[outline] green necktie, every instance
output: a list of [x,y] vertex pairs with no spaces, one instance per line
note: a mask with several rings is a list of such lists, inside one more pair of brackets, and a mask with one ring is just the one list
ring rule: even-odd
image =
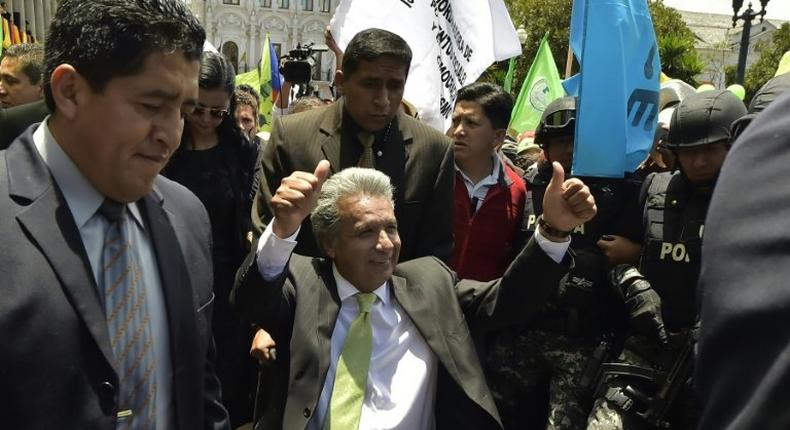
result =
[[325,430],[353,430],[358,429],[364,397],[372,348],[372,330],[369,313],[377,295],[371,293],[358,293],[356,297],[360,311],[358,315],[352,322],[346,336],[341,354],[338,360],[329,411],[329,415],[325,421]]
[[358,135],[360,142],[363,148],[363,152],[360,158],[358,163],[358,167],[371,168],[375,168],[375,161],[373,151],[373,146],[375,139],[374,135],[372,133],[365,131],[360,131]]

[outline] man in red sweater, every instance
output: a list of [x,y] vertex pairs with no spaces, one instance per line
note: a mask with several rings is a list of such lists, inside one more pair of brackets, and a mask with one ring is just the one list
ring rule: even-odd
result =
[[450,265],[462,278],[486,281],[501,277],[518,250],[522,240],[520,227],[526,196],[525,183],[513,170],[500,160],[497,150],[504,140],[513,104],[512,97],[500,87],[491,83],[477,82],[464,87],[459,90],[450,128],[447,133],[452,140],[455,158],[454,235],[455,245]]

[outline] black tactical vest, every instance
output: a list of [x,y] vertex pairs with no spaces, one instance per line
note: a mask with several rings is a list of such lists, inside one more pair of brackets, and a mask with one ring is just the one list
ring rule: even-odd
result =
[[673,331],[692,326],[696,318],[696,286],[700,270],[701,244],[704,227],[704,221],[711,196],[695,194],[680,172],[651,174],[646,180],[648,188],[644,209],[645,234],[640,269],[662,299],[662,308],[665,324]]
[[[613,290],[606,277],[606,258],[598,247],[597,242],[603,234],[618,234],[616,227],[625,196],[621,185],[616,181],[592,179],[584,179],[596,201],[598,212],[593,219],[575,228],[571,235],[571,248],[575,254],[575,266],[559,286],[558,294],[536,324],[540,328],[544,329],[560,331],[570,335],[593,335],[621,322],[614,310],[618,301],[613,297]],[[537,226],[537,218],[542,212],[542,201],[550,178],[551,170],[539,172],[533,167],[524,176],[527,186],[527,197],[525,204],[522,228],[526,241],[533,235]]]

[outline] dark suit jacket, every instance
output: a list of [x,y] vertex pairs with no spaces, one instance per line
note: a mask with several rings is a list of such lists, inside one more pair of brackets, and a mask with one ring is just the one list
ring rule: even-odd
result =
[[[435,416],[437,429],[501,429],[501,422],[492,397],[487,386],[474,345],[472,333],[479,333],[524,321],[537,312],[570,266],[570,256],[560,265],[551,260],[534,242],[530,242],[518,256],[501,280],[484,283],[458,279],[454,272],[434,257],[426,257],[399,264],[392,279],[394,297],[409,316],[437,357],[439,362]],[[276,385],[273,397],[284,399],[284,404],[272,405],[265,415],[266,422],[260,428],[271,429],[282,428],[292,430],[305,428],[314,412],[329,366],[330,340],[339,309],[340,303],[330,261],[293,254],[286,272],[275,282],[264,282],[259,274],[253,251],[240,270],[231,299],[242,314],[269,330],[281,345],[289,344],[290,357],[278,357],[278,364],[288,376],[288,382]]]
[[[452,222],[454,175],[454,159],[449,139],[429,126],[399,112],[381,156],[376,159],[377,169],[388,175],[396,189],[395,211],[402,243],[400,260],[404,261],[423,256],[435,256],[448,260],[452,251]],[[344,119],[344,103],[342,99],[332,105],[306,112],[275,118],[270,142],[263,148],[261,185],[253,203],[252,218],[259,235],[273,216],[268,204],[282,179],[297,170],[312,172],[321,159],[330,160],[332,173],[357,164],[362,150],[354,133],[343,129],[350,124],[350,116]],[[308,218],[300,231],[296,252],[303,255],[319,256],[320,252],[315,242]]]
[[42,121],[50,112],[43,99],[38,101],[6,109],[0,108],[0,150],[6,149],[9,145],[31,125]]
[[790,429],[790,409],[788,405],[790,381],[790,234],[790,186],[787,181],[790,162],[790,94],[785,94],[755,118],[731,149],[719,178],[708,212],[703,245],[702,268],[699,290],[701,306],[701,331],[696,368],[696,382],[705,406],[700,429]]
[[[34,146],[31,128],[0,155],[0,324],[0,420],[2,428],[49,429],[115,429],[118,375],[113,366],[113,354],[104,313],[98,300],[96,286],[80,235],[66,202]],[[159,176],[152,192],[138,202],[152,238],[161,277],[170,335],[175,415],[179,430],[228,428],[227,415],[220,402],[219,387],[213,369],[213,344],[211,340],[212,281],[209,221],[200,201],[179,185]]]

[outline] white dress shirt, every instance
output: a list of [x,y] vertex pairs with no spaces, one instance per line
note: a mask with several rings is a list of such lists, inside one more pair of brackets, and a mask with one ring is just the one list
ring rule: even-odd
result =
[[[50,171],[68,206],[78,229],[89,260],[97,289],[101,287],[103,275],[101,261],[105,234],[109,225],[107,220],[97,211],[105,199],[92,185],[56,141],[49,129],[47,117],[32,134],[35,147]],[[133,220],[129,228],[131,242],[136,244],[133,250],[133,257],[140,263],[142,281],[146,291],[146,303],[150,317],[151,331],[153,342],[153,353],[156,364],[156,429],[172,429],[174,422],[174,406],[172,394],[172,372],[169,333],[166,309],[158,267],[149,230],[145,227],[141,213],[136,203],[132,203],[127,206]],[[97,291],[97,298],[105,296],[103,291]]]
[[[393,297],[391,283],[387,282],[374,291],[377,297],[370,314],[373,336],[372,354],[359,426],[359,430],[378,429],[431,429],[435,427],[434,415],[438,362],[437,358],[406,313]],[[330,363],[314,415],[307,428],[311,430],[322,430],[330,403],[337,363],[350,324],[359,312],[358,303],[354,296],[359,291],[344,278],[333,264],[333,273],[338,289],[341,305],[331,338]],[[288,238],[281,239],[273,233],[271,221],[258,242],[256,262],[260,273],[265,280],[273,280],[282,273],[295,246],[298,230]],[[556,243],[549,241],[536,232],[535,236],[539,246],[553,259],[558,262],[563,258],[570,242]]]
[[474,205],[474,213],[480,208],[490,188],[498,184],[500,175],[502,170],[502,164],[499,158],[496,154],[492,154],[492,170],[490,174],[476,183],[465,174],[456,164],[455,169],[460,173],[467,190],[470,199]]

